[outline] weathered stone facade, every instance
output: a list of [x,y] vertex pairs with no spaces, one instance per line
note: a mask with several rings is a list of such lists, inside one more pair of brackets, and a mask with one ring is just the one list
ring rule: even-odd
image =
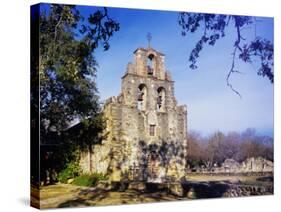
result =
[[155,182],[161,182],[169,180],[179,180],[184,176],[185,170],[187,123],[187,109],[185,105],[178,107],[174,94],[174,82],[165,68],[163,54],[149,47],[147,48],[138,48],[134,53],[134,63],[129,63],[126,72],[122,78],[121,94],[116,97],[109,98],[105,103],[103,111],[106,119],[106,128],[105,133],[107,137],[101,144],[94,147],[92,157],[88,157],[87,153],[82,154],[81,164],[84,170],[88,171],[89,158],[92,158],[92,172],[99,172],[109,175],[112,181],[119,181],[123,180]]

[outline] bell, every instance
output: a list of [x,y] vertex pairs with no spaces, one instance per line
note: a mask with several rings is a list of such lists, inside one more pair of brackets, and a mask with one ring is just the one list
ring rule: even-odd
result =
[[143,93],[139,93],[138,96],[138,101],[143,101]]
[[162,102],[162,97],[160,95],[157,99],[157,102],[160,106]]

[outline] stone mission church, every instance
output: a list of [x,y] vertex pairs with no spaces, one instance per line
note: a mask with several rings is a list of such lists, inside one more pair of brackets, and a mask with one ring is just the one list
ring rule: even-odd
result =
[[185,105],[178,106],[174,94],[174,82],[164,65],[165,55],[153,49],[150,45],[146,48],[137,48],[134,52],[134,63],[128,63],[126,72],[122,78],[121,93],[116,97],[111,97],[107,99],[104,105],[103,111],[106,121],[106,127],[105,131],[106,137],[101,144],[94,146],[91,155],[87,152],[81,153],[81,166],[85,172],[97,172],[105,174],[113,181],[120,181],[124,180],[133,181],[160,182],[171,180],[179,180],[185,175],[186,155],[187,117],[187,109]]

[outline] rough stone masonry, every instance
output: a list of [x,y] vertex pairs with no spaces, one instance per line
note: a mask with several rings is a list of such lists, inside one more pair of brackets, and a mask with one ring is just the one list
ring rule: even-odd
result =
[[[158,182],[179,181],[185,174],[185,170],[187,123],[187,109],[185,105],[178,106],[174,94],[174,82],[165,67],[164,60],[166,56],[150,47],[146,48],[139,48],[134,51],[134,63],[128,63],[126,72],[122,78],[121,93],[116,97],[111,97],[105,101],[103,112],[106,119],[106,128],[104,133],[106,136],[101,145],[94,145],[91,157],[87,151],[81,154],[81,166],[85,172],[96,172],[108,175],[111,181],[119,182],[123,180],[130,181]],[[89,169],[90,159],[92,160],[92,165]]]

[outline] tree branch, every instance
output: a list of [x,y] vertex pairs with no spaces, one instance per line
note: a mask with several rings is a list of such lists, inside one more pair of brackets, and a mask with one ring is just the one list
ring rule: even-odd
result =
[[[237,32],[237,40],[235,41],[233,54],[232,59],[232,64],[229,72],[228,73],[226,78],[227,84],[228,87],[241,98],[242,98],[241,94],[235,89],[234,88],[232,84],[230,82],[230,77],[232,73],[242,73],[234,69],[235,67],[235,58],[237,50],[238,49],[242,49],[239,46],[241,39],[240,28],[238,24],[236,22],[235,26],[236,24]],[[233,19],[236,21],[238,21],[235,18]]]
[[239,72],[235,70],[234,71],[235,65],[235,60],[236,52],[238,47],[236,45],[233,53],[232,62],[231,68],[227,75],[226,79],[227,83],[227,86],[230,87],[231,90],[235,93],[241,98],[242,98],[241,94],[235,89],[234,88],[230,82],[230,77],[232,73]]
[[61,15],[59,20],[55,27],[55,32],[54,39],[56,42],[57,34],[57,30],[62,21],[62,15]]

